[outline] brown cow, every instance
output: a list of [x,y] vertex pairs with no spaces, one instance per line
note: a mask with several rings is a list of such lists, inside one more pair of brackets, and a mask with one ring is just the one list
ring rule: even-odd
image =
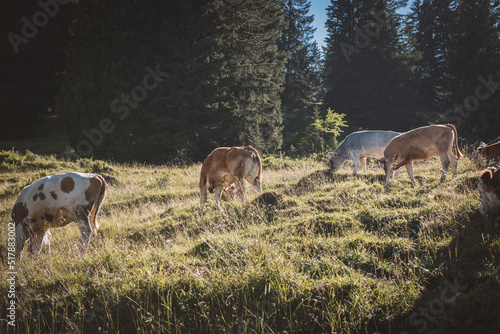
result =
[[[410,177],[413,187],[416,183],[413,175],[413,161],[427,159],[435,154],[439,154],[442,165],[442,173],[441,182],[445,181],[448,168],[451,163],[454,178],[456,176],[457,162],[463,155],[458,148],[457,132],[455,126],[450,123],[445,125],[433,125],[417,128],[397,136],[392,139],[387,146],[384,152],[384,160],[386,172],[386,177],[385,186],[388,186],[392,172],[397,170],[403,166],[405,166]],[[452,153],[454,143],[457,153],[457,158]]]
[[493,144],[480,146],[477,150],[477,156],[478,160],[487,163],[492,162],[496,164],[500,164],[500,142],[498,142]]
[[216,149],[210,153],[203,163],[201,170],[200,181],[200,205],[199,214],[203,213],[203,208],[207,198],[207,190],[211,193],[215,193],[215,206],[218,207],[219,201],[223,192],[231,193],[231,185],[235,184],[238,195],[243,202],[244,200],[244,185],[243,180],[245,179],[252,184],[257,192],[261,193],[262,169],[262,165],[260,157],[257,150],[249,145],[244,147],[221,147]]
[[496,169],[491,167],[482,172],[480,177],[480,181],[478,185],[478,189],[481,199],[481,204],[479,210],[481,214],[485,215],[491,212],[500,212],[500,169]]
[[50,246],[51,233],[48,229],[64,226],[74,221],[78,224],[83,242],[88,243],[92,237],[97,235],[99,225],[96,220],[99,210],[108,188],[107,184],[101,175],[71,172],[66,174],[58,174],[45,177],[28,186],[23,189],[17,199],[12,212],[12,218],[16,227],[16,256],[20,257],[23,248],[26,241],[30,240],[32,248],[38,255],[43,245]]

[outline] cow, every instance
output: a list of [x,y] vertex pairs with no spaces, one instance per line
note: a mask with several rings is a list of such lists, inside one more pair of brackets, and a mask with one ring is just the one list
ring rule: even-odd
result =
[[217,148],[210,153],[205,160],[202,165],[199,184],[200,188],[200,205],[199,214],[203,213],[203,208],[207,198],[207,190],[211,193],[215,193],[215,206],[218,207],[219,201],[223,193],[231,194],[232,185],[236,186],[236,191],[242,201],[244,201],[244,193],[245,189],[243,181],[246,179],[254,188],[258,193],[262,192],[261,186],[262,178],[262,165],[260,157],[257,150],[249,145],[244,147],[221,147]]
[[384,149],[391,140],[400,133],[392,131],[361,131],[349,134],[335,150],[335,151],[329,153],[328,157],[331,168],[334,171],[341,167],[344,162],[349,159],[352,159],[354,167],[353,175],[356,176],[359,163],[364,172],[366,172],[366,157],[372,157],[378,159],[383,158]]
[[11,216],[15,224],[16,236],[16,256],[20,258],[25,242],[30,241],[32,250],[37,254],[41,253],[42,246],[50,246],[51,233],[50,228],[62,227],[72,222],[77,222],[83,243],[88,243],[92,237],[96,236],[99,225],[97,221],[97,215],[108,189],[108,185],[102,176],[95,174],[71,172],[64,174],[58,174],[45,177],[24,188],[18,197],[13,208]]
[[[415,181],[413,173],[413,161],[424,160],[436,154],[439,154],[442,166],[442,170],[441,183],[445,181],[450,161],[454,178],[457,172],[457,162],[463,155],[460,151],[458,145],[457,131],[454,125],[450,124],[444,125],[434,125],[426,126],[414,129],[394,137],[385,148],[383,161],[385,165],[386,175],[385,186],[388,186],[392,172],[397,170],[403,166],[406,167],[411,180],[412,186],[415,186]],[[457,158],[452,154],[454,143],[457,154]]]
[[479,147],[478,148],[476,152],[477,160],[481,162],[488,163],[492,162],[496,164],[500,164],[500,142],[495,143],[491,144],[486,144]]
[[481,214],[485,215],[489,213],[496,212],[496,213],[500,212],[500,169],[496,170],[498,169],[491,167],[486,169],[482,172],[480,176],[480,180],[478,185],[478,189],[481,199],[481,204],[479,210]]

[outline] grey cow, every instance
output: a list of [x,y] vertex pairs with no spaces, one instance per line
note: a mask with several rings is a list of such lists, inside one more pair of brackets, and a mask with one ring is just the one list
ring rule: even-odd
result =
[[334,151],[329,153],[328,159],[331,166],[334,171],[341,167],[346,160],[352,159],[354,166],[353,175],[357,175],[358,164],[360,164],[364,172],[366,172],[366,158],[369,157],[380,159],[384,157],[384,151],[388,143],[396,136],[400,134],[400,133],[392,131],[361,131],[349,134],[338,147]]

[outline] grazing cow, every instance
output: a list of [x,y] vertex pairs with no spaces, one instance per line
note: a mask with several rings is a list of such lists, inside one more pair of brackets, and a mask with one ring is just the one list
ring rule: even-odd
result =
[[477,159],[482,162],[487,163],[492,162],[496,164],[500,164],[500,142],[496,142],[498,143],[484,145],[479,147],[476,152],[477,155]]
[[485,215],[492,212],[500,212],[500,169],[496,169],[491,167],[486,169],[481,173],[480,180],[478,185],[478,189],[481,199],[481,204],[479,210],[481,214]]
[[199,215],[203,212],[204,204],[207,198],[207,191],[214,193],[216,201],[215,206],[218,207],[219,200],[224,192],[229,195],[234,191],[231,185],[235,185],[237,193],[242,201],[244,201],[244,185],[243,180],[245,179],[252,184],[257,192],[261,193],[262,169],[262,165],[260,157],[256,149],[250,146],[244,147],[220,147],[211,152],[202,164],[199,187],[201,192]]
[[43,245],[50,245],[51,234],[49,229],[64,226],[74,221],[78,224],[83,242],[88,243],[92,237],[96,236],[99,225],[96,220],[100,207],[108,189],[108,185],[101,175],[70,172],[71,173],[47,176],[24,188],[18,197],[12,211],[12,218],[16,227],[16,256],[20,257],[23,248],[26,241],[30,240],[32,249],[39,254]]
[[337,148],[332,152],[330,152],[328,158],[333,171],[337,170],[347,159],[352,159],[354,166],[353,175],[357,175],[358,162],[365,173],[366,171],[366,158],[371,157],[379,159],[383,158],[384,149],[391,140],[401,133],[390,131],[361,131],[349,134]]
[[[424,160],[438,153],[442,164],[442,173],[441,182],[445,181],[448,168],[451,162],[453,177],[456,177],[457,167],[457,161],[463,156],[459,149],[458,145],[457,132],[455,126],[450,123],[445,125],[433,125],[417,128],[397,136],[393,138],[384,150],[384,159],[386,174],[385,186],[388,186],[392,172],[397,170],[403,166],[406,167],[413,186],[415,185],[415,180],[413,174],[413,161]],[[452,154],[453,148],[454,143],[458,158]]]

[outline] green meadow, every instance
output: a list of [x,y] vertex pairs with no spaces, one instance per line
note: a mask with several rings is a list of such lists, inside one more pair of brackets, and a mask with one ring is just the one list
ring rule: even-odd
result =
[[[384,171],[376,161],[369,161],[367,173],[354,178],[349,163],[334,175],[328,168],[325,155],[298,160],[263,156],[263,194],[256,194],[248,184],[245,203],[237,199],[224,203],[215,210],[213,195],[209,197],[204,214],[198,216],[200,163],[184,166],[152,165],[136,163],[123,164],[87,159],[80,160],[9,150],[0,152],[0,260],[1,332],[36,333],[414,333],[500,333],[500,217],[483,217],[478,211],[480,202],[477,185],[481,168],[465,157],[459,161],[458,176],[440,185],[440,163],[437,156],[414,165],[417,187],[412,188],[405,170],[387,189],[383,187]],[[83,248],[77,224],[53,230],[52,246],[38,257],[24,251],[22,262],[16,262],[16,329],[7,325],[6,311],[8,306],[7,225],[13,205],[21,189],[44,176],[69,171],[96,172],[108,177],[110,187],[98,219],[101,226],[99,238]]]

